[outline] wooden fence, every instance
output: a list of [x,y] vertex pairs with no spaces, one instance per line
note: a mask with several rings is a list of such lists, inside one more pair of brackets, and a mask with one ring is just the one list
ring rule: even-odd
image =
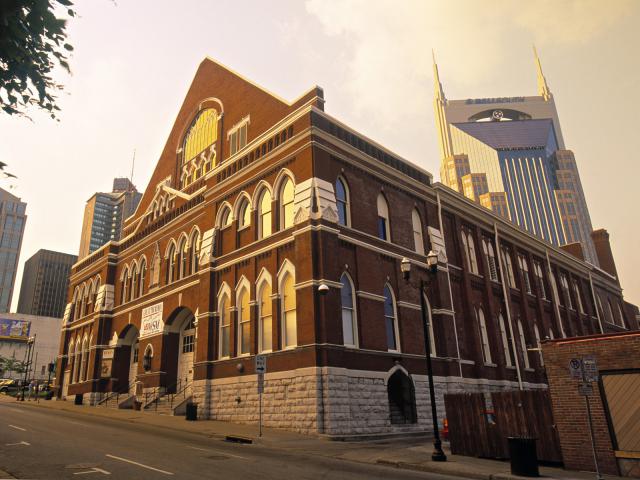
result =
[[561,463],[562,459],[558,436],[554,424],[549,393],[545,390],[534,390],[530,391],[510,391],[491,394],[491,405],[486,404],[485,394],[445,394],[445,405],[449,427],[449,438],[452,454],[491,458],[509,458],[507,437],[516,436],[537,437],[537,453],[539,461],[553,463]]

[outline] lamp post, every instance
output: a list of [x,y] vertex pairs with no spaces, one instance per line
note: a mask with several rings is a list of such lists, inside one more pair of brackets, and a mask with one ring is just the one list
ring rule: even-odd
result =
[[[432,417],[434,442],[434,450],[431,457],[433,461],[447,461],[446,456],[442,449],[438,426],[437,411],[433,380],[431,357],[431,346],[429,322],[426,309],[425,298],[426,293],[425,288],[433,276],[437,273],[438,259],[438,254],[432,250],[427,254],[428,280],[420,279],[420,290],[421,310],[425,344],[426,361]],[[408,258],[404,257],[401,262],[401,270],[405,281],[409,282],[411,271],[411,262]]]

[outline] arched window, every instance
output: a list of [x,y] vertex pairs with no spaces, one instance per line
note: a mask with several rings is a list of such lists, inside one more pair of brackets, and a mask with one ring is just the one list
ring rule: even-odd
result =
[[391,241],[390,228],[389,213],[388,206],[387,202],[382,194],[378,194],[377,201],[378,225],[378,237],[383,240],[387,241]]
[[245,198],[242,198],[240,207],[238,210],[238,230],[249,226],[251,222],[251,209],[249,201]]
[[219,326],[220,331],[219,334],[219,358],[228,358],[230,355],[230,317],[228,309],[229,302],[229,298],[227,294],[223,293],[218,305],[219,317],[220,321]]
[[135,299],[138,293],[138,275],[137,266],[135,262],[134,262],[132,266],[131,272],[130,277],[131,275],[131,293],[130,291],[131,300]]
[[601,299],[599,295],[597,295],[596,298],[597,303],[597,307],[600,318],[599,318],[601,322],[606,320],[604,313],[604,310],[602,304]]
[[492,243],[483,238],[482,241],[483,252],[485,256],[487,262],[490,280],[494,281],[498,281],[498,277],[494,249]]
[[268,352],[272,351],[272,299],[271,301],[272,290],[271,285],[265,279],[259,288],[259,348],[260,352]]
[[67,363],[69,367],[68,380],[69,383],[73,383],[73,378],[74,354],[75,356],[74,344],[73,340],[69,342],[67,356]]
[[505,324],[504,318],[501,312],[498,316],[498,320],[503,347],[506,365],[509,366],[513,366],[513,361],[511,353],[511,344],[510,340]]
[[249,293],[248,289],[242,286],[236,300],[238,325],[237,336],[237,349],[238,355],[250,354],[250,316]]
[[87,371],[88,351],[89,353],[88,345],[88,341],[86,337],[85,337],[82,342],[81,366],[80,368],[79,381],[85,381],[87,377]]
[[285,272],[280,282],[280,290],[282,301],[282,321],[283,343],[283,348],[290,348],[297,346],[297,322],[296,299],[296,294],[294,286],[294,278],[291,272]]
[[412,221],[414,244],[414,248],[417,253],[424,255],[425,252],[423,235],[422,228],[422,224],[419,213],[417,209],[413,209],[412,214]]
[[129,273],[128,268],[125,267],[125,268],[122,275],[121,282],[121,304],[123,304],[127,302],[128,296],[128,289]]
[[91,279],[87,299],[87,313],[93,313],[94,309],[95,287],[95,281]]
[[175,245],[172,241],[167,254],[166,262],[167,266],[166,271],[166,284],[172,283],[175,277],[175,265],[176,249]]
[[198,271],[200,242],[200,236],[198,230],[194,230],[192,234],[189,242],[190,248],[189,252],[190,262],[189,273],[192,274],[196,273]]
[[423,297],[424,303],[427,313],[427,319],[429,330],[430,352],[431,356],[437,356],[436,344],[435,337],[433,321],[432,313],[430,304],[427,295],[423,293]]
[[85,289],[85,285],[83,284],[80,290],[80,317],[84,317],[85,313],[85,308],[86,304],[85,302],[86,296]]
[[541,346],[541,342],[540,333],[537,324],[534,323],[534,332],[536,340],[536,346],[538,350],[539,360],[541,366],[544,366],[544,362],[542,352]]
[[622,326],[626,328],[625,318],[623,310],[621,305],[619,301],[617,304],[620,321],[620,326]]
[[397,312],[393,293],[389,285],[385,285],[384,290],[384,312],[387,341],[387,346],[389,351],[400,351],[397,317]]
[[258,238],[264,238],[272,234],[271,196],[268,189],[264,188],[260,195],[258,202]]
[[81,299],[80,290],[77,286],[74,291],[74,319],[76,319],[80,318],[80,305]]
[[611,323],[614,324],[616,324],[617,323],[615,318],[611,302],[610,298],[607,298],[608,315]]
[[185,165],[205,151],[213,150],[218,137],[218,120],[219,116],[217,110],[212,108],[208,108],[199,112],[185,136],[182,150],[183,152],[182,164]]
[[538,280],[538,285],[541,297],[546,300],[547,299],[546,294],[546,290],[545,286],[543,273],[541,264],[538,262],[534,261],[534,271],[536,276]]
[[349,276],[347,273],[343,273],[340,279],[341,287],[341,303],[343,338],[343,345],[351,347],[357,347],[357,325],[356,312],[354,302],[354,290],[353,285]]
[[476,253],[474,240],[472,234],[468,233],[463,229],[461,232],[462,242],[467,264],[467,270],[475,274],[479,273],[478,269]]
[[484,364],[492,364],[492,359],[488,333],[484,313],[481,307],[476,310],[476,314],[481,342],[481,347]]
[[144,295],[145,283],[146,278],[147,266],[146,259],[143,257],[140,261],[140,268],[139,266],[140,271],[139,278],[139,296],[140,296]]
[[101,281],[100,276],[97,276],[95,282],[95,287],[92,302],[92,304],[95,312],[96,308],[96,302],[97,298],[101,285]]
[[533,294],[529,275],[529,271],[527,259],[522,255],[518,255],[518,261],[521,272],[522,273],[525,292],[529,294]]
[[178,250],[177,254],[178,258],[178,267],[179,269],[177,278],[181,279],[185,277],[187,273],[187,260],[188,262],[187,253],[187,240],[186,236],[182,236],[178,245]]
[[231,208],[227,205],[224,205],[226,206],[223,206],[220,214],[219,215],[219,222],[218,227],[221,229],[228,227],[232,222]]
[[518,332],[520,340],[524,363],[525,368],[530,368],[530,365],[526,340],[524,332],[522,323],[520,319],[518,319]]
[[294,202],[295,190],[293,182],[288,176],[280,188],[280,196],[279,200],[280,206],[280,226],[282,230],[292,227],[294,223]]
[[501,252],[503,263],[503,267],[506,272],[505,277],[506,275],[507,284],[512,288],[516,287],[510,251],[505,247],[503,247]]
[[339,224],[346,226],[350,226],[350,213],[349,192],[346,183],[343,178],[337,178],[335,187],[336,193],[336,202],[338,214],[338,220]]
[[79,372],[80,374],[80,361],[82,354],[81,346],[79,337],[77,337],[75,345],[75,351],[73,363],[73,383],[78,382],[80,377]]

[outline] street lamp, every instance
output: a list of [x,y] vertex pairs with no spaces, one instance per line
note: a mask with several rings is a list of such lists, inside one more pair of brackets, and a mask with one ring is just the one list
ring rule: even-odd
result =
[[[431,457],[433,461],[447,461],[446,456],[442,449],[438,426],[437,411],[433,381],[431,358],[431,351],[429,322],[426,310],[425,299],[425,285],[430,282],[433,276],[437,273],[438,261],[438,254],[431,250],[427,256],[427,270],[428,274],[427,281],[420,279],[420,292],[422,320],[424,332],[426,359],[430,399],[432,414],[434,445],[434,450]],[[409,282],[411,271],[411,262],[408,258],[404,257],[401,262],[401,270],[405,281]]]

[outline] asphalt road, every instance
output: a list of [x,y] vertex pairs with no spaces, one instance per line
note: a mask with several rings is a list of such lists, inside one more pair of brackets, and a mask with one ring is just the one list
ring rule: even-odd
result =
[[130,480],[167,478],[186,479],[296,479],[373,479],[413,479],[451,480],[455,477],[402,470],[378,465],[367,464],[267,447],[260,445],[239,445],[188,433],[162,430],[156,428],[79,415],[73,413],[31,408],[22,408],[0,403],[0,468],[19,479],[94,479],[105,477]]

